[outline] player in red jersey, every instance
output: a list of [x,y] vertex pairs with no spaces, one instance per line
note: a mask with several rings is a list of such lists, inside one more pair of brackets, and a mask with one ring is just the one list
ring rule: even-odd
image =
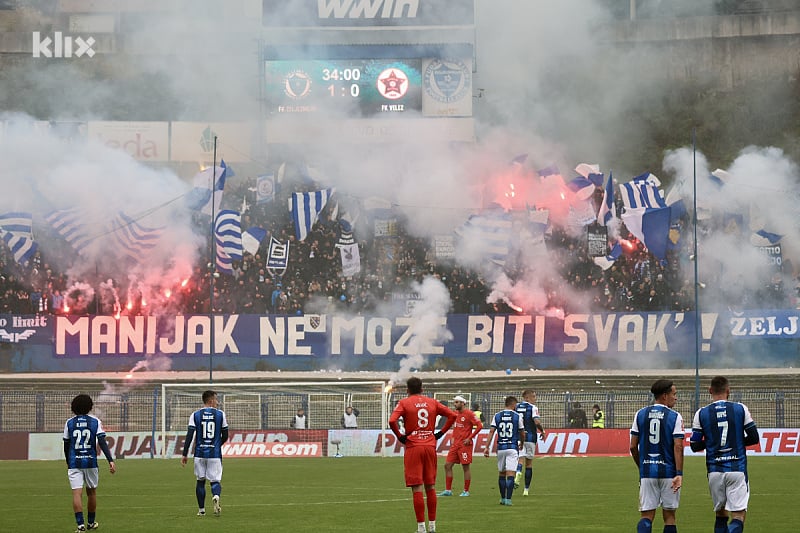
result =
[[[414,508],[418,526],[417,533],[435,533],[436,526],[437,495],[435,489],[437,469],[436,441],[453,426],[457,414],[437,400],[422,395],[422,382],[420,378],[412,377],[407,380],[407,397],[399,401],[389,419],[389,426],[399,441],[405,445],[404,460],[404,469],[406,485],[411,488]],[[445,416],[447,420],[441,431],[434,431],[437,415]],[[425,497],[427,496],[428,530],[425,523]],[[399,423],[400,418],[403,422],[405,434],[400,432]],[[423,485],[425,492],[423,496]]]
[[438,496],[452,496],[453,468],[453,464],[461,464],[464,472],[464,489],[460,496],[465,497],[470,495],[471,471],[470,467],[473,455],[473,438],[482,430],[483,426],[480,420],[474,412],[467,408],[467,400],[461,396],[456,396],[453,401],[457,416],[453,428],[452,443],[444,466],[446,483],[445,490]]

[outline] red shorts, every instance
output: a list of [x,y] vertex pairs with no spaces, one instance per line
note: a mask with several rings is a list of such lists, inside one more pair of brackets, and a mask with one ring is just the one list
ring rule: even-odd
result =
[[437,467],[437,458],[436,449],[431,446],[418,446],[405,449],[404,458],[404,469],[406,485],[409,487],[417,485],[435,485],[436,481]]
[[461,445],[451,447],[446,458],[446,462],[456,464],[467,465],[472,463],[473,453],[472,445],[467,446]]

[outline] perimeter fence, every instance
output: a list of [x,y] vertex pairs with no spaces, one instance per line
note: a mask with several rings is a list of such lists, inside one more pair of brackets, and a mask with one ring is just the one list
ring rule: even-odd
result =
[[[58,389],[18,390],[0,388],[0,432],[61,432],[67,419],[72,416],[69,403],[78,393],[89,393],[94,401],[93,413],[101,419],[107,431],[181,431],[185,430],[190,413],[201,406],[202,388],[190,387],[183,389],[158,385],[118,392],[88,387],[78,388],[62,385]],[[341,415],[349,404],[359,410],[358,425],[359,429],[380,429],[385,427],[385,414],[405,395],[404,391],[388,391],[373,383],[370,387],[338,383],[309,385],[303,384],[280,385],[271,383],[242,385],[217,383],[210,387],[219,392],[220,408],[225,411],[232,428],[246,430],[289,429],[292,416],[302,407],[307,415],[307,429],[340,429]],[[586,390],[579,392],[537,392],[537,405],[545,428],[565,428],[569,426],[569,412],[577,401],[591,419],[591,408],[595,403],[605,412],[605,428],[629,428],[636,411],[653,400],[648,391]],[[736,389],[730,399],[746,404],[760,427],[783,428],[800,428],[800,389]],[[451,404],[456,395],[464,396],[490,419],[495,412],[502,410],[508,390],[471,391],[466,386],[426,389],[426,393]],[[679,399],[675,409],[683,415],[686,425],[690,426],[693,413],[693,398],[689,394]]]

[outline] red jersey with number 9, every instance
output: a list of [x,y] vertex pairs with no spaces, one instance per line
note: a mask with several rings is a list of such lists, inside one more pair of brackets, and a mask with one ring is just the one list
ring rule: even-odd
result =
[[438,415],[453,419],[457,414],[437,400],[421,395],[412,395],[400,400],[389,418],[389,424],[396,427],[398,419],[402,418],[407,438],[405,447],[424,446],[436,447],[435,428]]

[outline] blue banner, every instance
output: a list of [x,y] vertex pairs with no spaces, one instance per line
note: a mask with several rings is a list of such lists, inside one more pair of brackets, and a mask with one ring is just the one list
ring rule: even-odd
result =
[[800,313],[792,310],[735,313],[701,313],[696,337],[694,312],[571,314],[563,318],[540,315],[449,315],[425,320],[424,328],[412,317],[321,315],[217,315],[137,316],[32,316],[0,315],[0,338],[15,351],[5,371],[63,371],[127,369],[141,360],[159,360],[171,370],[204,370],[213,359],[214,368],[234,370],[309,370],[337,368],[344,370],[393,370],[403,358],[423,356],[421,365],[456,370],[509,368],[693,368],[697,357],[701,367],[735,366],[739,367],[792,366],[797,365]]

